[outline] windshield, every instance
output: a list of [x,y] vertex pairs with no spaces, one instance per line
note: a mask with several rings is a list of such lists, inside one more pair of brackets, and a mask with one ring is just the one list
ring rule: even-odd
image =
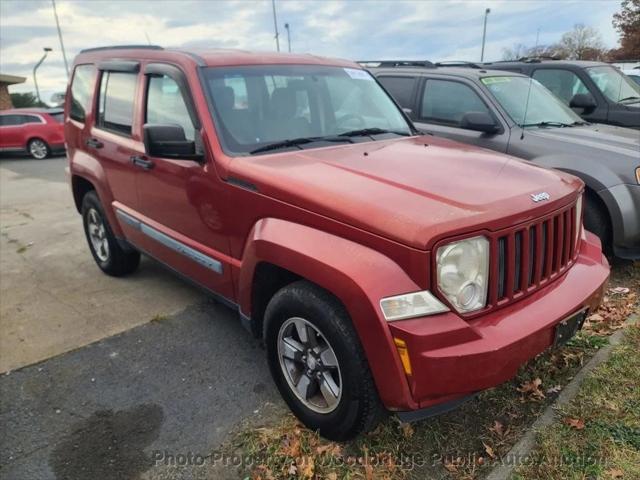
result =
[[[411,128],[398,108],[368,72],[363,70],[328,66],[306,65],[257,65],[234,67],[213,67],[205,70],[204,79],[213,103],[217,129],[225,150],[231,154],[248,154],[253,152],[273,150],[274,144],[289,141],[286,145],[278,145],[277,148],[311,148],[327,145],[326,141],[364,141],[398,135],[411,135]],[[314,139],[301,143],[300,139]],[[337,137],[344,134],[349,136]]]
[[580,117],[576,114],[542,85],[537,81],[531,78],[511,76],[483,77],[481,80],[517,125],[524,126],[550,124],[572,125],[578,123],[583,123]]
[[615,68],[608,66],[586,68],[586,70],[589,76],[594,82],[602,93],[609,99],[614,102],[626,102],[627,100],[634,101],[640,101],[640,87],[630,79]]

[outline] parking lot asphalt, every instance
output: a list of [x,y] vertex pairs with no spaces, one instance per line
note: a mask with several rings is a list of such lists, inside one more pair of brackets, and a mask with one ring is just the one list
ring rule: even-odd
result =
[[220,478],[197,465],[170,471],[153,461],[158,452],[169,455],[208,455],[219,446],[231,429],[239,422],[265,410],[265,406],[282,404],[270,379],[263,349],[241,326],[235,314],[149,260],[143,261],[138,272],[128,279],[113,279],[99,272],[90,256],[64,175],[65,158],[42,161],[0,159],[1,254],[0,259],[0,364],[4,372],[0,380],[0,477],[10,479],[101,479]]

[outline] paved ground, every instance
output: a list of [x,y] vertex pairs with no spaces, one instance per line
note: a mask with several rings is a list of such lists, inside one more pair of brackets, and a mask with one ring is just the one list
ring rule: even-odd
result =
[[123,480],[133,478],[197,478],[204,470],[184,467],[177,472],[153,466],[153,451],[206,455],[217,447],[232,427],[270,402],[280,403],[268,373],[262,348],[242,328],[234,314],[148,260],[144,260],[138,273],[127,279],[105,277],[92,262],[64,176],[64,157],[43,161],[0,159],[0,299],[0,371],[7,372],[0,377],[0,477],[8,479],[59,479]]

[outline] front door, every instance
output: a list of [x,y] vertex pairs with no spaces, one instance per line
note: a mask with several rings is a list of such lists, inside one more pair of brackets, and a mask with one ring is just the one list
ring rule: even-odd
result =
[[[142,162],[138,166],[137,183],[139,209],[146,234],[145,249],[170,266],[227,299],[234,299],[228,253],[228,240],[223,222],[224,194],[224,185],[218,178],[210,158],[199,161],[177,158],[165,158],[148,155],[143,149],[136,153]],[[197,117],[183,73],[175,67],[153,64],[147,65],[145,78],[146,92],[143,112],[144,124],[176,124],[182,127],[187,140],[195,141],[199,133],[194,125],[194,119],[198,125]]]
[[[414,114],[416,124],[420,130],[439,136],[501,152],[506,152],[509,139],[509,131],[491,110],[478,92],[470,85],[459,80],[426,78],[416,105],[417,110]],[[486,113],[495,119],[501,127],[499,132],[490,134],[461,128],[460,123],[464,115],[469,112],[482,112]]]

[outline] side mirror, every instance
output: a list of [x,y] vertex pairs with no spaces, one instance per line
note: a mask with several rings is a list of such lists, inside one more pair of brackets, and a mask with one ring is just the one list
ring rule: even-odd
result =
[[572,108],[578,108],[582,109],[586,111],[590,110],[595,109],[597,105],[593,97],[589,94],[575,94],[571,100],[569,106]]
[[490,134],[496,133],[500,128],[492,116],[485,112],[466,112],[462,118],[460,125],[461,128]]
[[204,157],[196,151],[196,145],[194,141],[187,140],[185,134],[183,127],[173,124],[145,124],[143,128],[145,150],[149,156],[200,161]]

